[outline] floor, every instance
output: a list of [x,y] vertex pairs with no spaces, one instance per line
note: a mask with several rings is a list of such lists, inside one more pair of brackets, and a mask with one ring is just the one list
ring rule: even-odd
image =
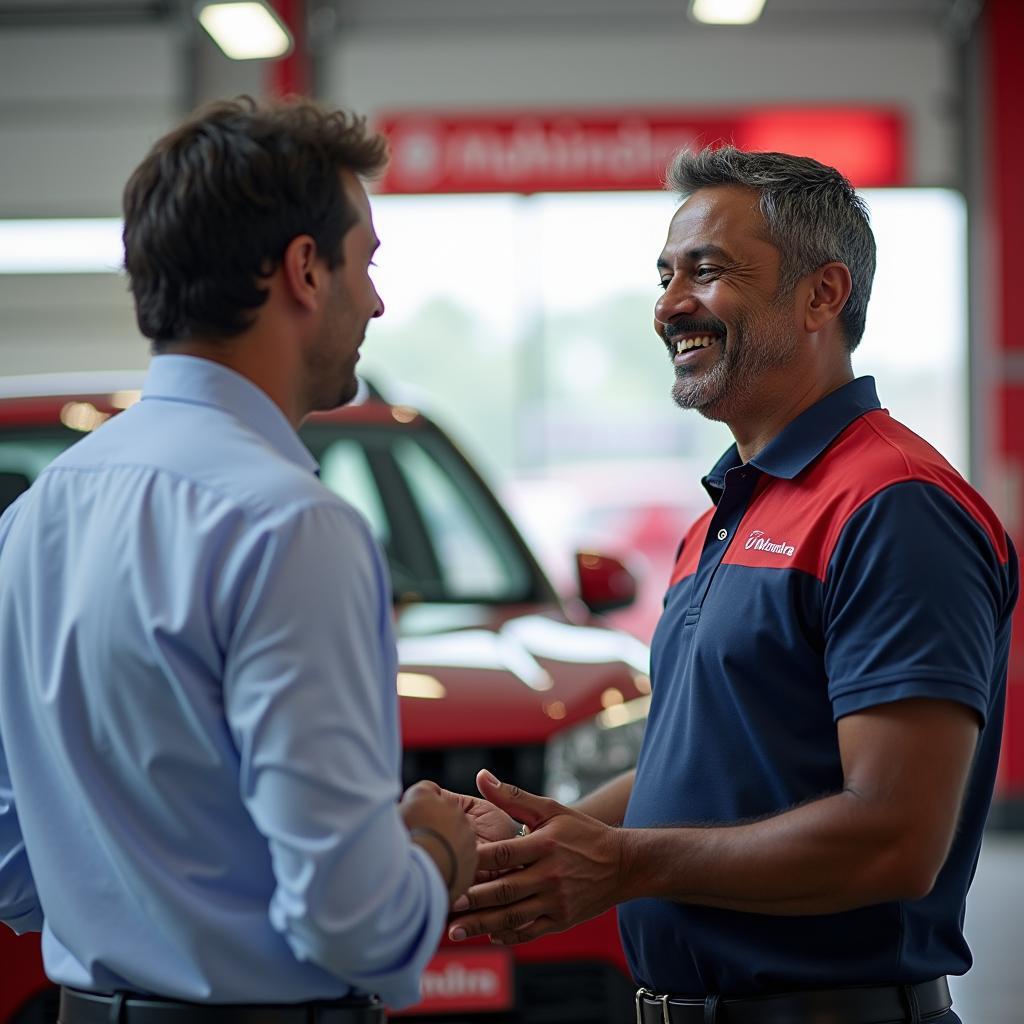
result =
[[1020,1024],[1024,1019],[1024,832],[990,832],[985,837],[978,871],[968,899],[965,933],[974,955],[974,966],[965,977],[950,979],[955,1009],[965,1024]]

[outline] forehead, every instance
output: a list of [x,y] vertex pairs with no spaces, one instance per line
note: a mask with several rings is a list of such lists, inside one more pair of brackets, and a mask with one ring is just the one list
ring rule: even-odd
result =
[[349,230],[366,232],[372,240],[376,242],[376,237],[372,217],[372,213],[367,193],[361,181],[356,174],[348,170],[341,170],[342,186],[350,203],[354,206],[358,214],[358,222]]
[[757,191],[739,186],[715,186],[699,189],[690,195],[678,208],[670,224],[666,249],[691,248],[713,245],[731,252],[741,252],[749,248],[770,245],[765,238],[764,220],[759,208],[759,197]]

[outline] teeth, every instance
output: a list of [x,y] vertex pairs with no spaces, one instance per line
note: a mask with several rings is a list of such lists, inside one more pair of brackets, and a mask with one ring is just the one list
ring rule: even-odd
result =
[[677,354],[681,354],[686,351],[699,347],[708,347],[714,342],[714,338],[710,336],[704,336],[678,340],[676,343]]

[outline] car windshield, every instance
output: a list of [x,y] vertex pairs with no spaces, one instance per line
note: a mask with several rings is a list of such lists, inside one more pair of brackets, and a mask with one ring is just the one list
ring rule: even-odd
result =
[[[400,430],[341,421],[307,423],[299,433],[320,465],[322,482],[362,511],[388,558],[396,601],[512,603],[542,599],[548,590],[529,554],[489,491],[443,434],[430,429]],[[6,429],[0,437],[0,512],[12,502],[55,456],[84,435],[64,428]]]
[[388,556],[396,597],[432,601],[507,603],[538,598],[537,571],[489,491],[444,436],[428,429],[402,431],[356,424],[313,424],[305,425],[299,433],[320,464],[322,482],[362,511]]

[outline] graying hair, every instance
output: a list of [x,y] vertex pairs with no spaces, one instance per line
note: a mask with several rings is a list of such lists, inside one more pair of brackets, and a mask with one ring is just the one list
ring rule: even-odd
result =
[[870,226],[867,206],[846,178],[833,168],[806,157],[770,152],[745,152],[730,146],[692,151],[682,150],[673,158],[666,172],[666,187],[686,198],[700,188],[727,185],[746,187],[757,192],[768,239],[781,253],[779,295],[787,294],[803,276],[831,261],[847,265],[852,279],[852,292],[840,316],[848,351],[853,351],[862,338],[875,268],[875,241]]

